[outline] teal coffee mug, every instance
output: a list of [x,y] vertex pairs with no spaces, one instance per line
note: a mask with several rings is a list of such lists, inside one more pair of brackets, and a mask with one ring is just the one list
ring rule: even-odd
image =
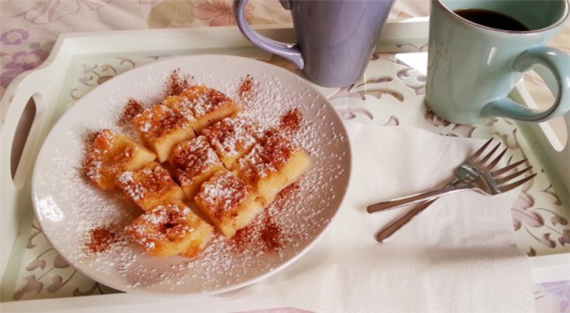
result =
[[[504,117],[525,121],[540,122],[563,114],[570,111],[570,56],[546,45],[562,27],[569,14],[569,4],[566,0],[433,0],[430,21],[426,99],[427,105],[439,116],[449,121],[457,123],[474,123],[489,117]],[[557,83],[555,102],[550,108],[540,111],[530,109],[511,100],[507,95],[522,77],[525,71],[530,70],[535,64],[541,64],[552,72]]]

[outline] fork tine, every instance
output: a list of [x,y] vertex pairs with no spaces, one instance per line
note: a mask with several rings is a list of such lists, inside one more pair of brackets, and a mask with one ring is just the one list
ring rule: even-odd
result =
[[499,187],[501,193],[502,192],[506,192],[511,190],[521,185],[534,178],[537,174],[536,173],[529,176],[518,181],[504,186]]
[[478,168],[483,168],[485,167],[485,163],[490,159],[499,147],[500,147],[501,143],[499,142],[495,147],[480,160],[478,160],[474,162],[476,166],[480,167]]
[[530,166],[520,171],[504,177],[496,179],[495,180],[497,184],[501,185],[508,182],[513,179],[519,176],[532,169],[532,166]]
[[472,155],[468,160],[474,162],[482,153],[488,146],[493,140],[493,138],[490,138],[487,142]]
[[482,172],[487,173],[491,170],[499,163],[500,159],[504,156],[508,149],[509,148],[505,148],[493,161],[482,169]]
[[490,173],[494,177],[501,175],[509,171],[526,162],[528,160],[524,159],[523,160],[513,163],[500,169],[496,170]]

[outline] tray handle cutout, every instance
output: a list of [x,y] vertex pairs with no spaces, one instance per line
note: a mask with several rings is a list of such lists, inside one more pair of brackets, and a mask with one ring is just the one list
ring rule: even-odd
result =
[[0,180],[1,184],[0,193],[0,210],[1,214],[0,223],[1,236],[0,243],[3,248],[4,252],[0,253],[0,281],[5,282],[4,276],[9,277],[11,270],[7,271],[10,263],[21,247],[16,241],[22,230],[19,226],[24,215],[29,216],[30,210],[30,179],[33,169],[38,147],[42,140],[46,131],[48,117],[52,115],[55,108],[47,109],[48,99],[54,98],[55,91],[50,90],[49,78],[54,76],[47,70],[37,70],[23,73],[15,78],[6,90],[0,102]]
[[[533,149],[541,161],[541,164],[548,175],[564,206],[568,207],[570,204],[570,162],[567,161],[570,159],[570,111],[568,113],[545,122],[535,123],[520,123],[521,129],[530,132]],[[541,65],[536,65],[532,71],[527,72],[526,76],[519,82],[511,94],[519,103],[523,103],[528,107],[535,110],[548,108],[554,100],[555,96],[559,90],[556,81],[551,73]],[[541,94],[541,100],[535,101],[537,94]],[[541,87],[548,86],[548,90]],[[541,77],[540,81],[537,77]]]
[[6,90],[0,104],[0,117],[3,121],[0,131],[0,142],[1,146],[0,155],[0,171],[3,187],[2,194],[9,195],[23,186],[33,169],[35,158],[37,154],[36,150],[42,136],[41,132],[45,130],[47,113],[44,98],[49,93],[49,86],[46,82],[46,74],[39,70],[24,73],[15,78]]
[[[43,112],[44,105],[42,96],[36,93],[28,99],[27,103],[23,110],[14,134],[11,150],[10,167],[12,178],[16,188],[20,188],[24,183],[25,179],[33,167],[29,159],[36,140],[38,136],[39,125],[38,121]],[[31,165],[20,167],[20,164],[25,165]]]
[[[525,88],[528,92],[528,97],[532,98],[532,103],[526,103],[530,107],[542,110],[549,109],[556,100],[556,95],[558,91],[558,87],[553,74],[542,65],[536,65],[534,69],[526,73],[523,80]],[[560,152],[568,145],[569,130],[570,112],[562,116],[556,117],[545,122],[539,123],[540,127],[553,149]]]

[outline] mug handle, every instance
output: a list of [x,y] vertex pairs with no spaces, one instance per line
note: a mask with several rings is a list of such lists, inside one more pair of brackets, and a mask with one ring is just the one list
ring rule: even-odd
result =
[[532,122],[541,122],[557,116],[562,115],[570,110],[570,56],[556,49],[548,47],[541,46],[529,49],[520,54],[513,64],[513,69],[521,73],[530,69],[533,65],[538,64],[543,65],[550,70],[553,74],[558,87],[558,91],[556,99],[553,105],[548,109],[541,111],[530,109],[519,104],[507,97],[503,97],[492,101],[484,107],[481,113],[483,117],[490,117],[497,116]]
[[[238,27],[245,37],[255,45],[269,52],[280,56],[294,63],[299,69],[303,70],[305,63],[300,50],[296,44],[287,44],[275,41],[257,33],[257,32],[250,28],[245,17],[245,8],[248,0],[234,0],[234,14]],[[282,5],[287,9],[290,9],[291,5],[288,0],[287,2],[281,1]]]

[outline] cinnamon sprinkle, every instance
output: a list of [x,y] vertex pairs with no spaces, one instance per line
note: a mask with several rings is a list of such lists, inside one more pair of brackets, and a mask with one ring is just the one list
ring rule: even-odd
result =
[[113,243],[117,242],[118,238],[116,234],[111,230],[107,228],[103,227],[99,227],[90,230],[86,235],[87,241],[85,242],[84,251],[91,254],[97,254],[106,251]]
[[275,208],[279,210],[284,209],[284,208],[288,201],[289,200],[294,197],[298,194],[300,190],[300,186],[298,182],[295,182],[282,190],[278,193],[274,201],[271,205]]
[[86,148],[87,148],[92,145],[96,138],[99,134],[102,131],[100,130],[94,131],[90,130],[92,131],[87,131],[84,136],[84,141]]
[[131,121],[134,117],[144,111],[144,107],[140,102],[136,100],[131,98],[132,99],[129,99],[127,104],[124,109],[117,123],[118,126],[124,126],[131,125]]
[[282,246],[282,229],[272,218],[266,211],[263,214],[257,217],[258,221],[240,230],[238,230],[230,242],[236,252],[240,253],[246,250],[259,250],[266,253],[273,253],[279,250]]
[[243,97],[245,94],[250,92],[253,86],[253,78],[248,74],[246,77],[241,80],[240,85],[238,88],[238,93],[240,97]]
[[283,130],[289,132],[295,132],[299,130],[301,126],[303,118],[302,114],[301,114],[297,108],[295,108],[290,110],[280,117],[280,122],[279,127]]
[[243,107],[247,107],[254,104],[256,99],[257,93],[254,88],[257,85],[253,78],[249,75],[245,76],[247,77],[241,79],[239,86],[237,88],[237,95],[235,101]]
[[[283,231],[279,225],[274,221],[272,215],[277,211],[266,210],[251,223],[251,224],[244,228],[237,231],[235,235],[230,242],[236,252],[240,253],[246,250],[254,250],[258,249],[266,253],[273,253],[277,251],[282,247],[284,242],[287,238],[283,237]],[[289,200],[296,196],[300,190],[300,185],[297,183],[293,183],[279,192],[271,206],[278,211],[284,209]]]
[[269,253],[274,252],[282,246],[280,239],[281,239],[281,227],[273,221],[270,215],[266,215],[264,219],[263,227],[261,231],[261,235],[260,237],[264,247],[264,251]]
[[194,78],[188,75],[180,76],[180,70],[180,69],[173,70],[168,78],[165,86],[166,96],[176,96],[181,94],[184,89],[190,86],[189,80]]
[[235,233],[234,237],[231,238],[231,243],[233,247],[238,251],[236,252],[242,252],[249,246],[250,246],[254,238],[253,237],[252,232],[253,234],[253,229],[252,225],[250,225],[246,227],[239,230]]

